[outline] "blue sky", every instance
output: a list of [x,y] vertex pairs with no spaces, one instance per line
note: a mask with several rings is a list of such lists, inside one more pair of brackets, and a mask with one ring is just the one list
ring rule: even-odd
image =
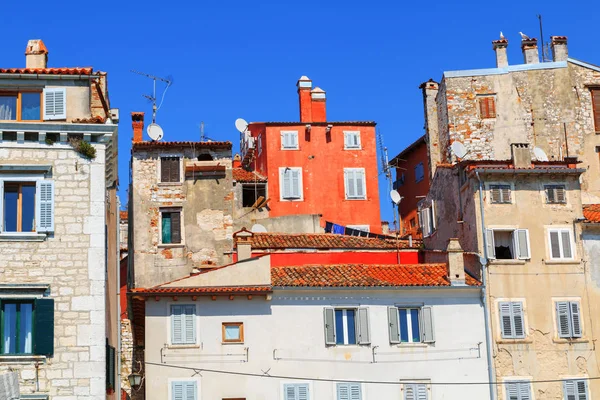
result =
[[[19,2],[5,2],[0,11],[0,67],[21,67],[25,65],[24,51],[28,39],[42,38],[49,49],[49,67],[88,66],[108,72],[111,106],[121,110],[121,121],[119,130],[121,198],[125,201],[129,176],[128,165],[131,134],[130,111],[145,111],[150,116],[152,107],[141,95],[151,93],[151,81],[128,71],[137,70],[160,76],[173,76],[174,80],[156,120],[165,130],[165,140],[199,140],[199,123],[204,120],[206,135],[216,140],[232,140],[235,152],[239,146],[234,121],[239,116],[251,121],[298,121],[298,105],[295,84],[300,75],[306,75],[327,92],[327,111],[329,120],[375,120],[392,157],[423,133],[423,112],[419,84],[431,78],[439,80],[444,70],[494,67],[495,63],[491,43],[502,30],[509,41],[509,64],[522,64],[518,31],[539,38],[538,13],[543,13],[545,39],[552,35],[569,36],[569,53],[573,57],[600,65],[600,30],[596,29],[600,2],[574,3],[531,0],[527,2],[431,1],[425,3],[398,1],[330,1],[322,0],[290,1],[117,1],[109,0],[100,2],[73,1],[28,3],[27,11]],[[380,177],[383,219],[392,219],[385,180]]]

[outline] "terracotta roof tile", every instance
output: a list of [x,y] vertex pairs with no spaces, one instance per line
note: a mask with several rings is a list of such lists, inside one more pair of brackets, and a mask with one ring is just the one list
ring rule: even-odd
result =
[[10,68],[0,69],[0,73],[11,74],[33,74],[56,75],[91,75],[93,70],[91,67],[77,67],[73,68]]
[[198,148],[202,147],[206,148],[217,147],[223,147],[231,149],[232,143],[228,141],[211,141],[205,142],[183,141],[174,141],[170,142],[156,141],[144,141],[140,142],[132,142],[132,148],[155,147],[175,147],[190,146],[194,146]]
[[102,117],[98,116],[97,117],[83,118],[75,119],[70,122],[74,123],[78,123],[97,124],[101,124],[105,123],[106,119]]
[[126,210],[121,210],[120,213],[120,217],[121,221],[127,221],[128,217],[128,211]]
[[[450,286],[450,282],[447,276],[447,268],[445,264],[394,265],[338,264],[340,265],[314,265],[279,267],[271,268],[272,283],[274,287],[381,287],[426,286]],[[479,282],[467,274],[466,283],[471,286],[479,286]]]
[[600,223],[600,204],[590,204],[588,205],[584,205],[583,208],[583,213],[585,220],[584,222],[591,223]]
[[201,294],[205,295],[218,294],[249,294],[269,292],[273,289],[269,286],[222,286],[220,287],[163,287],[141,288],[135,288],[131,290],[131,293],[137,294],[154,295],[160,295],[165,294],[169,295],[178,294]]
[[257,173],[253,171],[248,171],[242,168],[233,168],[232,172],[233,174],[233,179],[238,182],[267,182],[267,179],[263,177]]
[[375,126],[377,122],[371,121],[337,121],[315,122],[306,122],[284,121],[268,121],[266,122],[251,122],[250,125],[255,124],[264,124],[268,126],[289,126],[293,125],[304,126],[308,124],[316,126],[321,126],[334,125],[332,126],[341,125],[350,126],[354,125],[369,126]]
[[[361,237],[326,233],[322,234],[297,234],[275,233],[253,233],[252,242],[252,246],[253,250],[258,250],[300,248],[333,249],[396,249],[396,241],[393,239],[385,239]],[[410,248],[408,240],[399,240],[398,244],[401,249],[405,249]],[[413,241],[413,248],[417,248],[421,242]]]

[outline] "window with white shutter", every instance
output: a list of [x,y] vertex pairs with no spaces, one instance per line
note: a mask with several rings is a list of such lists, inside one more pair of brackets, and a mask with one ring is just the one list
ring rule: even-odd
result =
[[336,389],[337,395],[337,400],[362,400],[362,389],[360,383],[337,383],[336,385],[337,391]]
[[30,234],[54,232],[54,199],[55,195],[54,182],[50,180],[34,180],[22,181],[0,180],[0,232],[5,233],[18,232],[22,234],[31,233]]
[[345,168],[344,171],[345,185],[345,189],[346,199],[366,199],[366,189],[365,172],[364,168]]
[[294,150],[299,148],[298,141],[298,132],[296,131],[282,131],[281,134],[281,144],[282,142],[281,148],[285,150]]
[[44,110],[44,120],[66,120],[66,88],[46,88],[43,93],[44,105],[43,112]]
[[179,344],[196,344],[196,309],[195,305],[171,305],[171,343],[176,345]]
[[487,253],[487,257],[490,259],[518,259],[527,260],[531,258],[529,234],[527,229],[486,229]]
[[563,388],[564,400],[589,400],[588,389],[587,381],[582,379],[580,380],[574,379],[576,380],[567,380],[563,382]]
[[359,131],[345,131],[344,134],[344,149],[361,149],[360,133]]
[[370,335],[369,313],[368,309],[363,307],[355,308],[338,308],[326,307],[324,310],[324,319],[325,345],[344,345],[367,344],[371,344]]
[[303,200],[302,179],[302,169],[295,167],[289,167],[283,168],[283,166],[280,170],[280,184],[281,200]]
[[295,383],[293,384],[284,384],[283,387],[284,400],[310,400],[309,383]]
[[525,330],[524,317],[523,302],[499,302],[499,307],[500,323],[502,338],[514,339],[525,338],[526,335]]
[[572,230],[568,228],[564,228],[562,229],[548,229],[549,235],[550,259],[574,259],[573,249]]
[[561,338],[582,338],[582,324],[580,306],[579,301],[557,301],[555,304],[558,336]]
[[505,184],[494,184],[489,186],[490,192],[491,203],[496,204],[511,204],[511,185]]
[[546,198],[546,202],[550,204],[566,204],[566,194],[565,185],[545,185],[544,187]]
[[431,236],[436,229],[435,201],[431,201],[430,206],[421,209],[418,214],[419,216],[419,223],[421,230],[422,236],[427,237]]
[[429,399],[428,395],[428,391],[427,384],[404,384],[404,400],[427,400]]
[[531,383],[526,381],[510,381],[505,383],[506,400],[532,400],[531,395]]
[[171,384],[171,400],[198,400],[197,391],[197,381],[173,381]]

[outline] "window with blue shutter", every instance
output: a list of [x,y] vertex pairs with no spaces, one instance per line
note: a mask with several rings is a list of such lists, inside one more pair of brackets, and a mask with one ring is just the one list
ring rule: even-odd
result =
[[337,400],[362,400],[362,391],[360,383],[337,383],[336,386]]
[[196,344],[196,309],[195,305],[171,305],[171,344]]
[[531,400],[531,386],[530,382],[522,381],[515,381],[511,382],[506,382],[505,384],[506,400]]
[[346,199],[366,199],[366,189],[365,172],[364,168],[344,168],[345,189]]
[[66,120],[66,88],[45,88],[43,92],[44,106],[44,120]]
[[302,178],[301,176],[302,172],[302,168],[291,168],[287,167],[285,168],[280,168],[281,180],[280,178],[281,186],[281,198],[284,199],[294,200],[295,199],[302,199],[303,196],[302,191]]
[[589,400],[587,380],[567,380],[563,382],[563,388],[564,400]]
[[582,338],[582,329],[581,318],[580,303],[577,301],[559,301],[555,303],[558,335],[561,338]]
[[284,400],[309,400],[310,398],[309,387],[309,383],[296,383],[294,384],[284,384],[283,387],[284,396]]
[[415,182],[417,183],[423,180],[424,178],[424,166],[422,162],[421,162],[414,167],[415,177]]
[[197,381],[174,381],[171,385],[171,400],[197,400]]

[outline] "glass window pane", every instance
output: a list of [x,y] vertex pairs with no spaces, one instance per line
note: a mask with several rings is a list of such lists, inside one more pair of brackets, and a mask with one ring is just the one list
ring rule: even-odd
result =
[[0,96],[0,120],[16,120],[16,116],[17,98],[16,96]]
[[356,333],[355,310],[346,310],[347,314],[347,322],[348,340],[348,344],[356,344]]
[[33,304],[22,303],[20,306],[20,312],[19,343],[19,353],[32,353],[32,318]]
[[16,304],[3,304],[3,322],[4,326],[3,337],[2,350],[3,348],[3,354],[12,354],[16,353],[16,334],[17,328],[16,324],[17,318],[17,309]]
[[35,232],[35,203],[36,185],[23,185],[21,189],[22,203],[22,232]]
[[344,344],[344,335],[343,330],[344,332],[343,326],[344,328],[343,321],[343,310],[335,310],[336,340],[336,344]]
[[399,309],[399,315],[400,335],[400,339],[402,343],[408,342],[409,340],[408,336],[407,315],[407,310],[405,309]]
[[4,231],[9,232],[17,232],[17,221],[18,199],[18,194],[19,188],[18,184],[12,184],[5,182],[4,187]]
[[163,212],[162,215],[162,243],[167,244],[168,244],[172,242],[171,231],[171,213],[167,213]]
[[420,331],[419,310],[417,309],[411,309],[410,311],[411,315],[412,335],[412,342],[421,342]]
[[225,328],[225,340],[240,340],[240,326],[236,325],[226,325]]
[[21,93],[21,120],[40,120],[40,102],[41,98],[40,93]]

